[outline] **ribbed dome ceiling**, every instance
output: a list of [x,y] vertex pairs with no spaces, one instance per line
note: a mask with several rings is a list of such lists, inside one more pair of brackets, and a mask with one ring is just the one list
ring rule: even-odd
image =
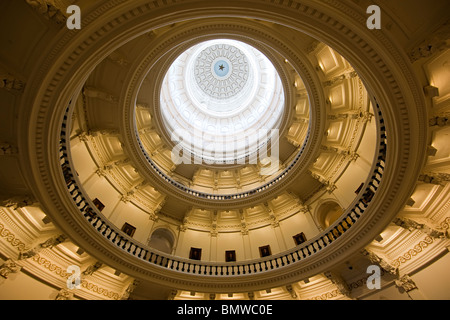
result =
[[[214,41],[214,44],[209,45],[198,54],[195,60],[194,73],[196,83],[207,96],[217,99],[226,100],[222,105],[227,105],[230,98],[231,98],[242,92],[244,88],[250,88],[251,84],[247,81],[253,76],[254,66],[250,67],[246,54],[234,45],[232,45],[221,42]],[[217,109],[216,112],[230,111],[227,109]],[[230,109],[235,109],[238,105],[233,105]],[[206,101],[202,101],[204,104]]]
[[[161,107],[164,124],[174,142],[179,142],[185,153],[197,156],[197,162],[218,163],[235,163],[258,150],[261,146],[267,143],[269,130],[279,128],[284,107],[284,92],[279,75],[269,59],[259,51],[247,44],[234,40],[218,39],[200,43],[188,49],[174,61],[163,82],[161,93]],[[190,157],[182,159],[171,159],[177,164],[182,162],[190,164]]]

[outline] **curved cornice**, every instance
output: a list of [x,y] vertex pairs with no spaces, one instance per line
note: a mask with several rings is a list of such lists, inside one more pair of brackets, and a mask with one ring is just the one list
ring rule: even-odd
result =
[[[28,129],[29,144],[23,140],[21,148],[28,151],[28,157],[23,164],[24,172],[28,172],[29,182],[43,206],[56,224],[78,244],[110,265],[132,276],[192,290],[200,288],[204,291],[227,291],[230,287],[235,292],[270,286],[287,284],[327,270],[367,244],[389,223],[403,205],[413,189],[424,160],[426,128],[419,120],[424,118],[425,103],[419,84],[415,81],[406,56],[382,31],[372,31],[364,28],[366,16],[364,12],[343,1],[327,1],[320,3],[309,1],[288,1],[277,4],[267,1],[233,1],[207,4],[197,1],[172,2],[166,5],[162,2],[148,3],[144,1],[111,1],[85,16],[81,32],[62,30],[46,54],[33,74],[31,84],[24,92],[22,111],[29,105],[30,117],[20,126]],[[187,277],[179,273],[165,273],[156,266],[151,268],[117,248],[110,245],[88,226],[69,197],[60,172],[58,149],[59,134],[63,116],[70,101],[81,86],[89,73],[99,61],[128,39],[156,27],[191,18],[201,18],[214,16],[245,17],[250,15],[255,18],[275,22],[313,35],[342,54],[361,76],[368,90],[382,109],[389,141],[385,170],[382,183],[371,204],[360,221],[335,243],[301,263],[285,268],[286,272],[268,273],[264,276],[252,277],[232,277],[210,282],[201,277]],[[415,124],[417,129],[411,130],[410,123]]]

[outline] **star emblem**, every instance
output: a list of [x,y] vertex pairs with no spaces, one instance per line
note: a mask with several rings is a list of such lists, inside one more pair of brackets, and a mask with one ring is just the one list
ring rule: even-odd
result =
[[219,66],[219,68],[222,72],[225,68],[223,64]]

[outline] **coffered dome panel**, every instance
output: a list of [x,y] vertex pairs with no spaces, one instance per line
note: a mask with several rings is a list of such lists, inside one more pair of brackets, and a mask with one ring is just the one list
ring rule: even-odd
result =
[[[194,62],[194,75],[196,83],[202,91],[212,98],[223,100],[232,98],[241,92],[246,86],[248,81],[251,81],[254,76],[250,67],[246,55],[237,47],[222,42],[218,44],[212,44],[200,52]],[[224,112],[229,111],[228,109],[217,109],[216,112]],[[206,108],[212,108],[208,104]],[[207,104],[203,100],[201,103]]]

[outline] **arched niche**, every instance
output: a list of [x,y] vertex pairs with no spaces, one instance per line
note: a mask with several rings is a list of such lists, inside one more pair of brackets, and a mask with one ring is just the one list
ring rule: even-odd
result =
[[168,228],[162,227],[154,230],[151,235],[148,242],[148,245],[153,248],[162,252],[166,253],[171,254],[174,248],[175,242],[175,237],[171,230],[168,229]]
[[326,200],[318,206],[316,213],[317,220],[321,227],[324,229],[328,228],[331,225],[342,215],[344,211],[342,207],[335,201],[331,200]]

